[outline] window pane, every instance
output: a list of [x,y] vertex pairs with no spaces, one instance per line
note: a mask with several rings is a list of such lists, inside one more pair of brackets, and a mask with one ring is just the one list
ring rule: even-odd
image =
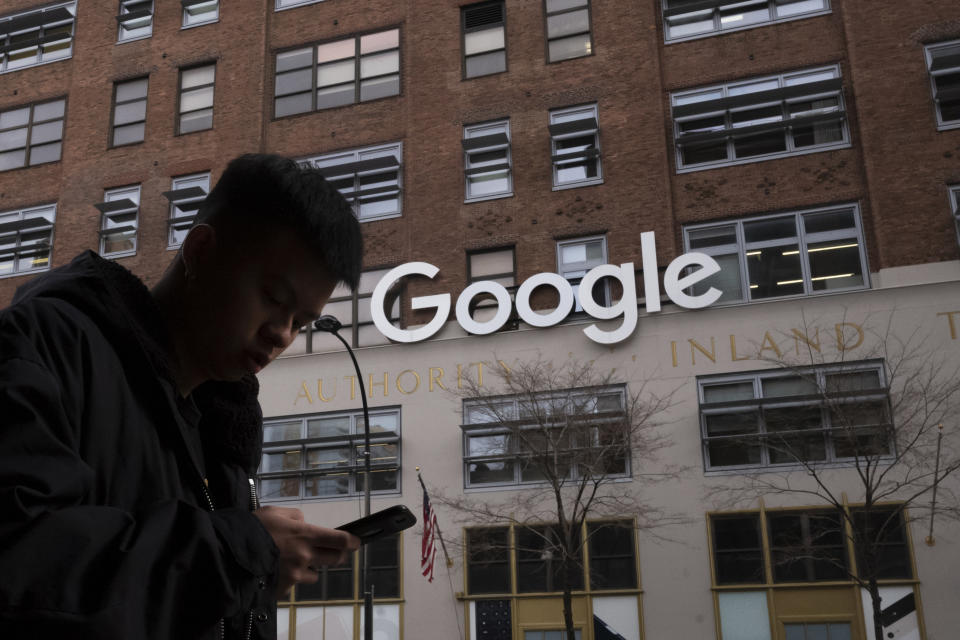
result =
[[502,26],[497,26],[492,28],[472,32],[464,34],[464,53],[468,56],[505,47],[504,36],[504,30]]
[[546,0],[546,8],[548,13],[551,13],[581,6],[586,6],[589,0]]
[[146,101],[137,101],[135,102],[119,105],[115,108],[114,119],[114,126],[122,125],[134,122],[141,122],[145,120],[146,112]]
[[474,77],[506,71],[506,59],[504,51],[496,51],[491,53],[478,55],[467,58],[466,63],[466,77]]
[[192,69],[183,70],[181,74],[181,88],[186,89],[202,85],[214,83],[215,73],[215,66],[210,66],[200,67]]
[[821,10],[826,8],[825,0],[779,0],[775,5],[778,17],[787,17],[803,13]]
[[857,241],[843,240],[828,242],[808,244],[808,255],[813,291],[819,291],[852,287],[859,287],[864,285],[861,263],[861,249]]
[[28,128],[21,128],[0,133],[0,150],[5,150],[21,148],[25,147],[27,142],[28,132]]
[[31,134],[31,144],[35,145],[62,139],[63,120],[60,120],[33,126]]
[[113,144],[116,146],[139,142],[144,139],[145,123],[123,126],[114,128]]
[[351,417],[348,415],[328,418],[314,419],[308,420],[307,433],[309,438],[334,436],[342,436],[351,434]]
[[[311,90],[312,70],[308,68],[280,74],[277,74],[275,81],[275,95],[279,96]],[[307,97],[309,102],[309,94]]]
[[589,18],[588,11],[584,9],[585,10],[573,11],[547,17],[547,23],[548,37],[552,39],[568,35],[589,31]]
[[514,465],[513,461],[492,461],[473,463],[468,464],[469,484],[474,485],[497,483],[511,483],[515,481]]
[[317,93],[317,109],[330,108],[354,103],[355,89],[355,84],[351,84],[319,90]]
[[311,66],[313,61],[311,48],[306,48],[287,52],[278,53],[276,57],[276,72],[278,73],[290,70]]
[[182,93],[180,101],[180,109],[181,113],[192,111],[209,107],[213,105],[214,87],[205,87],[207,88],[198,89]]
[[279,478],[261,479],[260,484],[260,499],[265,500],[294,497],[295,498],[299,496],[299,477],[289,477],[287,478]]
[[706,293],[712,286],[723,292],[718,302],[738,301],[743,299],[742,286],[740,276],[740,264],[738,254],[722,256],[712,256],[717,262],[720,267],[720,271],[692,286],[692,295],[700,295]]
[[318,63],[322,63],[335,60],[351,57],[355,55],[356,47],[355,39],[351,38],[350,39],[338,41],[317,46],[317,56]]
[[276,423],[271,424],[269,423],[264,425],[264,441],[267,442],[294,440],[301,438],[301,430],[302,424],[299,420],[294,422]]
[[207,109],[202,111],[198,111],[187,115],[182,115],[180,119],[180,133],[186,133],[212,128],[212,109]]
[[56,101],[36,105],[34,108],[34,114],[33,118],[34,122],[48,120],[56,118],[63,118],[65,109],[65,100],[58,100]]
[[275,102],[275,116],[279,117],[307,112],[312,109],[312,104],[311,95],[308,93],[282,98],[278,98]]
[[590,582],[593,589],[635,588],[637,584],[632,523],[627,522],[622,524],[612,523],[588,525],[590,564]]
[[747,259],[750,297],[754,299],[801,294],[805,292],[798,245],[782,245],[774,247],[747,251]]
[[682,164],[687,165],[709,162],[726,160],[728,156],[727,149],[727,143],[724,139],[723,141],[695,143],[684,143],[681,148]]
[[301,468],[301,452],[299,448],[291,451],[263,453],[260,472],[265,473],[277,471],[298,470]]
[[754,398],[754,391],[752,381],[745,381],[720,384],[704,385],[703,389],[704,401],[708,403],[715,402],[727,402],[739,400],[749,400]]
[[399,72],[399,53],[396,51],[364,56],[360,60],[361,77],[365,78],[367,77]]
[[751,583],[764,582],[762,549],[760,539],[759,518],[756,514],[734,517],[712,518],[715,555],[715,565],[717,584]]
[[312,448],[307,450],[307,467],[313,469],[324,469],[340,467],[346,467],[351,465],[350,449],[348,448]]
[[513,261],[513,249],[506,250],[471,254],[469,258],[470,262],[470,272],[472,278],[479,278],[488,279],[484,276],[513,272],[514,268]]
[[761,382],[762,395],[766,398],[775,398],[792,396],[817,394],[818,388],[815,379],[811,376],[784,376],[780,377],[763,378]]
[[735,156],[739,158],[748,157],[781,152],[786,150],[786,143],[784,135],[782,131],[775,131],[749,135],[742,135],[734,137],[734,144]]
[[728,8],[721,6],[719,13],[721,26],[722,29],[734,29],[766,21],[770,19],[769,10],[766,0],[761,0],[758,2],[741,2],[732,7]]
[[309,476],[304,479],[305,490],[305,497],[318,497],[344,495],[350,494],[350,481],[348,475]]
[[361,81],[360,96],[360,101],[368,101],[399,94],[399,76],[395,75],[369,80]]
[[724,639],[749,640],[771,640],[769,616],[767,604],[767,594],[763,591],[750,591],[746,592],[720,592],[717,597],[721,626],[721,634]]
[[317,79],[318,87],[339,84],[346,82],[350,82],[354,80],[355,65],[353,59],[321,65],[317,68]]
[[148,80],[147,77],[142,79],[116,84],[116,102],[123,102],[147,97]]
[[60,159],[62,146],[59,141],[54,143],[31,147],[30,156],[30,163],[33,165],[49,162],[53,162]]
[[365,54],[386,49],[399,48],[399,30],[395,29],[394,30],[386,31],[360,37],[360,53]]
[[719,246],[732,245],[737,245],[736,227],[732,225],[715,227],[690,230],[687,234],[688,243],[690,250],[696,250]]
[[489,593],[510,593],[510,585],[508,546],[508,530],[504,528],[491,528],[487,529],[467,529],[468,589],[470,594]]

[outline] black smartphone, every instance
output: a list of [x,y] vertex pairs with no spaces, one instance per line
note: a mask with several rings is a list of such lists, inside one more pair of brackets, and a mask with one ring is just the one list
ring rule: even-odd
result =
[[405,505],[395,505],[340,526],[336,529],[347,531],[361,539],[361,544],[365,544],[381,537],[395,533],[411,527],[418,521],[410,510]]

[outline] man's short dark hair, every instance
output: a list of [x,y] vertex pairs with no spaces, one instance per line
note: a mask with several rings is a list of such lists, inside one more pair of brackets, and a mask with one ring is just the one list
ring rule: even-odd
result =
[[233,159],[199,208],[195,224],[206,223],[218,230],[232,228],[259,230],[276,225],[291,229],[319,254],[333,276],[355,289],[360,279],[362,255],[362,237],[359,224],[350,206],[343,197],[316,169],[301,166],[289,158],[268,154],[247,154]]

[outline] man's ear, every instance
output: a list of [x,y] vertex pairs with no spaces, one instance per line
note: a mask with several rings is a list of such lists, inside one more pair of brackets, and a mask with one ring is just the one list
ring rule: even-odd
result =
[[180,253],[186,276],[188,280],[199,276],[207,270],[213,261],[217,246],[217,238],[215,229],[207,224],[199,224],[191,228],[183,242]]

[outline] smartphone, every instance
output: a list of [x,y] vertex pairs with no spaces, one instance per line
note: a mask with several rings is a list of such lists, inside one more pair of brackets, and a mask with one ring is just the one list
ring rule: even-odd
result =
[[411,527],[418,521],[410,510],[405,505],[395,505],[340,526],[336,529],[347,531],[361,539],[361,544],[366,544],[381,537],[395,533]]

